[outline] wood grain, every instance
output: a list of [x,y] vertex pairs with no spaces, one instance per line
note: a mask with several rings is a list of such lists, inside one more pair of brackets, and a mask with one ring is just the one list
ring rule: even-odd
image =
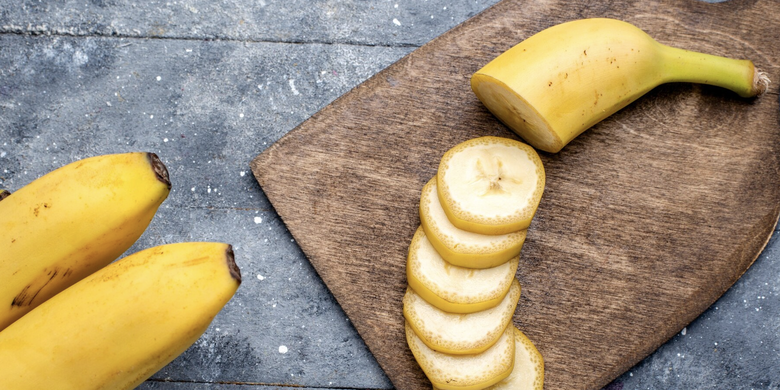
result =
[[[663,85],[580,136],[557,154],[542,153],[548,184],[523,250],[517,276],[524,288],[513,322],[536,343],[545,360],[547,389],[598,389],[642,359],[689,323],[726,291],[754,261],[770,237],[780,212],[779,182],[780,125],[777,82],[764,97],[747,101],[719,88],[685,84]],[[633,23],[663,43],[708,53],[751,59],[773,79],[780,81],[779,13],[773,0],[740,1],[712,4],[695,1],[511,1],[504,1],[415,51],[345,95],[295,129],[252,161],[253,172],[281,217],[397,389],[430,388],[404,342],[401,302],[406,285],[405,262],[407,248],[419,221],[417,209],[421,187],[435,173],[440,155],[457,143],[482,135],[517,137],[491,116],[469,90],[469,75],[503,51],[540,30],[568,20],[589,17],[613,17]]]

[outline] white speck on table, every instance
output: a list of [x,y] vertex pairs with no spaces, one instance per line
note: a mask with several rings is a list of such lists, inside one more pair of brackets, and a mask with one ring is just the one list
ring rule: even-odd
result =
[[294,82],[295,84],[295,79],[289,79],[288,82],[292,92],[293,92],[294,95],[300,95],[299,91],[296,88]]

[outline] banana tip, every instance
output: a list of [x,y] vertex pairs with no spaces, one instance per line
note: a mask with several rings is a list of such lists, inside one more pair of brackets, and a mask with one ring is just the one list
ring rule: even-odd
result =
[[155,153],[147,153],[147,157],[149,160],[155,174],[158,180],[167,185],[167,187],[170,191],[171,187],[171,183],[169,177],[168,171],[165,165]]
[[6,198],[12,194],[8,191],[6,190],[0,190],[0,200],[2,200]]
[[760,96],[764,94],[768,89],[771,82],[768,76],[768,74],[757,69],[756,69],[754,74],[753,85],[753,89],[755,92],[755,96]]
[[235,259],[233,250],[232,245],[228,245],[226,251],[226,260],[230,273],[231,277],[232,277],[240,284],[242,280],[240,270],[236,263],[235,264]]

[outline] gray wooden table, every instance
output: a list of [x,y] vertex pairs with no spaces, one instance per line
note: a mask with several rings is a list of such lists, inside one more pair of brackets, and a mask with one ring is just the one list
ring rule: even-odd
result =
[[[94,155],[140,150],[158,153],[170,169],[173,191],[144,235],[129,252],[161,244],[185,241],[221,241],[233,244],[245,280],[237,294],[195,345],[139,388],[148,390],[209,389],[254,389],[276,387],[337,388],[389,388],[393,387],[285,228],[249,171],[249,161],[295,126],[356,85],[418,47],[496,2],[492,0],[437,0],[415,1],[353,0],[221,1],[192,0],[132,2],[113,0],[74,1],[0,0],[0,188],[15,190],[47,172],[72,161]],[[754,265],[722,299],[668,343],[606,388],[614,389],[780,389],[780,248],[774,239]]]

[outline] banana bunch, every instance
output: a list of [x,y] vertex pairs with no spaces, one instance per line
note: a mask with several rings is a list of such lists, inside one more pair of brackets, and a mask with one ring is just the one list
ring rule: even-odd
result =
[[89,276],[45,302],[0,333],[0,387],[17,390],[39,390],[132,389],[183,352],[200,337],[214,317],[231,298],[240,284],[240,273],[234,261],[231,246],[219,243],[179,243],[150,248],[117,261]]
[[687,82],[714,85],[732,90],[742,97],[751,97],[764,94],[770,80],[748,60],[738,60],[689,51],[660,44],[640,29],[628,23],[612,19],[583,19],[560,24],[539,32],[503,53],[472,75],[471,86],[474,93],[491,112],[527,142],[539,150],[555,153],[584,131],[632,102],[660,84],[674,82]]
[[543,359],[530,340],[511,324],[521,293],[521,286],[514,277],[519,265],[519,256],[528,228],[540,201],[545,183],[545,175],[541,160],[533,148],[517,141],[495,137],[482,137],[461,143],[445,153],[440,162],[437,175],[423,187],[420,204],[420,225],[411,241],[407,262],[407,278],[409,286],[403,299],[403,310],[407,342],[415,358],[435,388],[451,390],[504,389],[541,389],[543,385]]
[[215,315],[232,296],[240,282],[240,272],[235,264],[230,246],[216,243],[184,243],[151,248],[110,264],[139,238],[169,193],[171,185],[166,167],[153,153],[128,153],[93,157],[72,163],[49,173],[13,193],[0,192],[0,363],[0,389],[132,389],[185,350],[202,334]]
[[168,196],[171,186],[166,168],[156,155],[148,153],[129,153],[94,157],[75,162],[51,172],[23,187],[0,202],[0,278],[0,331],[46,300],[113,261],[130,247],[145,230],[160,205]]

